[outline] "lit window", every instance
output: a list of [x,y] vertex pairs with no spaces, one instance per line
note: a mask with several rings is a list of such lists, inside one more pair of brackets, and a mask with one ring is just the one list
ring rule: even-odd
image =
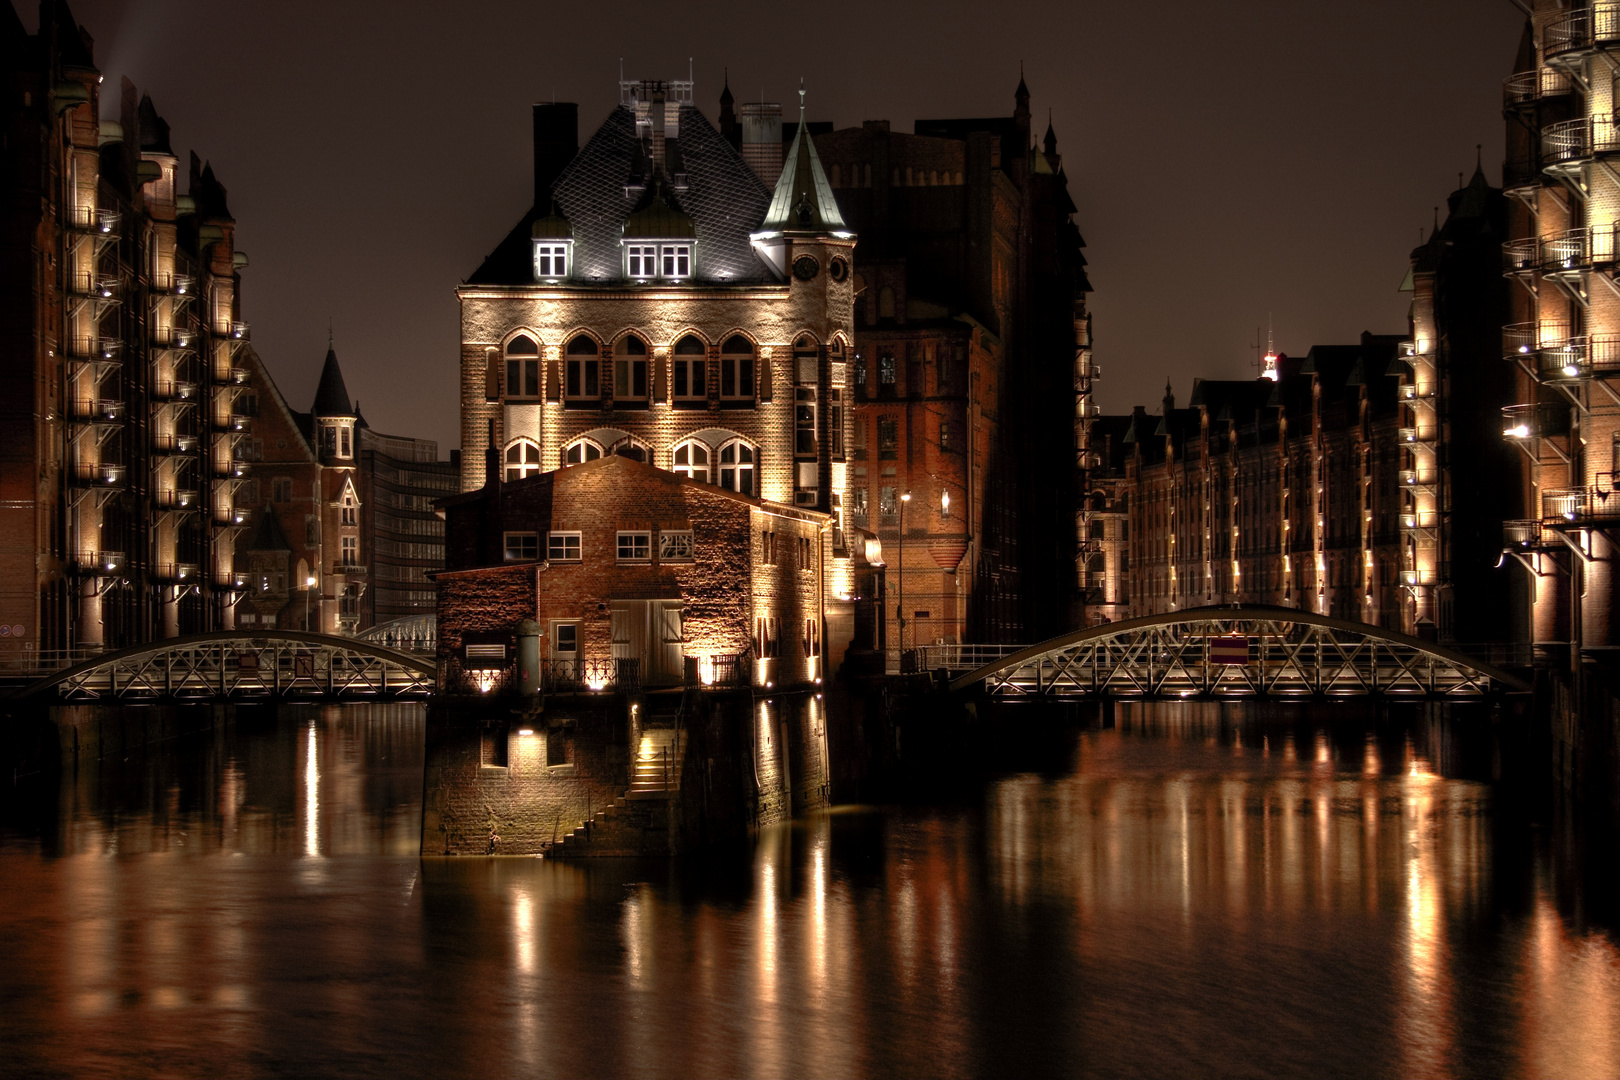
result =
[[589,439],[581,438],[568,445],[565,449],[563,455],[563,465],[572,465],[599,459],[603,456],[603,449],[599,443]]
[[688,440],[677,445],[673,453],[673,471],[679,475],[704,483],[709,483],[711,451],[707,445],[697,440]]
[[556,562],[580,561],[582,557],[582,544],[581,533],[577,531],[553,531],[548,533],[547,548],[547,559]]
[[660,530],[659,538],[659,560],[664,561],[690,561],[693,557],[694,545],[693,532],[689,530],[681,531]]
[[341,538],[341,558],[343,566],[354,566],[359,564],[358,537],[347,536]]
[[617,557],[619,561],[651,561],[651,531],[618,531],[617,536]]
[[734,404],[753,401],[755,391],[755,364],[753,344],[745,337],[736,334],[723,343],[720,370],[720,395],[723,401]]
[[842,390],[835,388],[829,390],[828,423],[828,448],[832,457],[841,459],[844,455],[844,416]]
[[851,509],[856,524],[863,526],[867,525],[868,513],[868,490],[864,487],[858,487],[851,490]]
[[548,244],[536,243],[535,248],[535,277],[542,279],[559,279],[567,276],[568,245],[564,243]]
[[566,347],[566,397],[573,399],[595,400],[600,398],[600,384],[599,380],[600,366],[598,346],[595,340],[586,335],[581,334],[570,341]]
[[795,387],[795,454],[812,455],[816,453],[816,389],[808,386]]
[[628,268],[628,276],[634,278],[650,278],[656,275],[657,248],[653,245],[627,244]]
[[352,433],[348,425],[339,426],[339,449],[338,456],[345,458],[352,457],[351,438]]
[[689,244],[661,245],[662,275],[667,278],[684,278],[690,276],[691,248]]
[[508,445],[504,457],[506,481],[516,481],[540,473],[540,453],[537,444],[527,439],[519,439]]
[[673,351],[673,396],[677,407],[705,401],[707,396],[707,349],[703,342],[694,336],[688,334],[677,342]]
[[879,383],[884,386],[893,386],[897,379],[897,365],[895,357],[891,354],[885,354],[879,357]]
[[734,439],[722,445],[719,452],[719,481],[722,488],[751,496],[756,493],[755,479],[756,459],[757,455],[753,446],[739,439]]
[[534,398],[540,396],[538,345],[533,339],[525,335],[521,335],[509,342],[506,348],[506,380],[505,391],[508,398]]
[[949,451],[953,449],[953,440],[952,425],[950,421],[941,421],[939,429],[939,446],[942,451]]
[[534,532],[505,532],[504,537],[504,559],[509,562],[536,561],[539,557],[539,547],[538,534]]
[[893,525],[897,523],[899,507],[897,488],[888,486],[881,487],[879,509],[880,523],[884,525]]
[[898,420],[893,417],[880,417],[878,423],[878,447],[880,460],[896,460],[898,456]]

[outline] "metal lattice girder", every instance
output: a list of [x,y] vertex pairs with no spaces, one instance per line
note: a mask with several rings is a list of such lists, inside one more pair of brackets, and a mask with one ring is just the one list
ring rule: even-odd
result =
[[358,640],[296,631],[237,631],[173,639],[94,657],[33,683],[24,694],[52,694],[75,700],[235,699],[303,697],[344,700],[423,699],[434,693],[436,676],[433,660]]
[[[1002,696],[1232,698],[1263,696],[1407,696],[1472,697],[1529,687],[1513,676],[1449,648],[1378,627],[1285,608],[1228,606],[1191,609],[1088,628],[997,658],[951,681],[952,690],[963,690],[981,682],[988,693]],[[1248,638],[1248,661],[1242,665],[1212,662],[1209,640],[1236,636]]]

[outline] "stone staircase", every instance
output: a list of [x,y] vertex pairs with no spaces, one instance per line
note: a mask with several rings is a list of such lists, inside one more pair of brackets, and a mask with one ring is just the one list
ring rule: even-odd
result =
[[[685,741],[677,727],[651,727],[644,728],[633,766],[630,789],[622,796],[565,835],[559,835],[546,853],[551,858],[652,854],[667,849],[670,841],[670,799],[679,794],[681,769],[684,761]],[[655,724],[660,718],[649,718]]]

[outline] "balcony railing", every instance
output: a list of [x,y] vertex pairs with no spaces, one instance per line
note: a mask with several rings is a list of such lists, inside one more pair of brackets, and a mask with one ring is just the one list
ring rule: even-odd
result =
[[251,376],[249,369],[242,367],[232,367],[222,368],[216,367],[213,372],[214,382],[219,385],[234,386],[243,386],[249,384]]
[[1514,547],[1527,548],[1544,546],[1554,541],[1548,535],[1542,522],[1538,519],[1505,520],[1502,525],[1502,539],[1504,547]]
[[1606,2],[1567,12],[1548,22],[1543,29],[1543,52],[1546,60],[1620,43],[1620,4]]
[[160,402],[195,401],[197,388],[195,383],[181,380],[156,380],[153,386],[153,396],[155,400]]
[[126,466],[117,464],[95,463],[77,463],[72,467],[71,474],[72,481],[79,486],[102,488],[117,488],[124,484],[127,474]]
[[748,686],[752,681],[753,665],[747,654],[685,657],[685,681],[688,686],[726,688]]
[[1503,89],[1504,105],[1508,107],[1530,104],[1539,99],[1560,96],[1571,93],[1575,85],[1567,73],[1554,68],[1544,67],[1534,71],[1517,73],[1504,80]]
[[199,580],[200,573],[199,564],[174,562],[158,564],[156,577],[160,580],[178,583],[193,583]]
[[79,552],[75,560],[75,564],[81,574],[97,576],[119,573],[123,571],[127,565],[126,555],[122,552],[100,551]]
[[237,413],[233,413],[215,418],[215,429],[224,432],[247,432],[250,427],[250,418],[245,415]]
[[1596,520],[1620,518],[1620,493],[1606,488],[1589,487],[1581,488],[1543,490],[1542,495],[1542,521],[1554,524],[1565,524]]
[[1401,529],[1407,531],[1426,531],[1438,528],[1440,515],[1437,511],[1430,510],[1426,511],[1404,511],[1399,516],[1399,524]]
[[67,215],[69,227],[77,230],[94,232],[109,235],[116,233],[120,222],[120,216],[117,211],[89,206],[71,207]]
[[641,686],[639,658],[614,658],[602,660],[542,660],[539,664],[540,689],[555,692],[637,692]]
[[69,358],[79,362],[109,364],[118,362],[121,356],[122,342],[114,337],[78,337],[70,342]]
[[1592,372],[1590,343],[1582,337],[1575,337],[1551,347],[1545,347],[1537,351],[1535,358],[1535,366],[1537,379],[1544,382],[1557,382],[1589,378]]
[[103,424],[117,423],[122,420],[125,410],[124,402],[113,399],[82,399],[74,402],[72,418],[76,423]]
[[367,573],[367,566],[362,563],[339,560],[332,564],[331,572],[336,575],[358,576]]
[[1594,157],[1620,152],[1620,124],[1612,116],[1597,116],[1561,121],[1542,128],[1541,149],[1544,167],[1580,162]]
[[194,453],[197,447],[198,441],[195,436],[175,434],[158,434],[153,436],[153,452],[161,455],[186,454]]
[[1508,439],[1525,440],[1567,434],[1569,421],[1568,408],[1551,403],[1529,403],[1503,407],[1503,436]]
[[1418,470],[1412,469],[1399,470],[1398,476],[1400,487],[1414,490],[1431,488],[1434,483],[1433,477],[1426,475]]
[[1616,262],[1616,226],[1610,225],[1596,228],[1581,228],[1567,231],[1543,240],[1541,246],[1541,265],[1543,270],[1550,273],[1588,269],[1594,266],[1609,266]]
[[1409,382],[1400,382],[1398,386],[1400,400],[1407,402],[1426,401],[1434,398],[1434,390],[1432,385],[1420,389],[1416,384]]
[[103,301],[112,301],[117,299],[120,287],[119,280],[111,277],[100,277],[88,274],[73,274],[69,282],[69,290],[73,295]]
[[245,342],[250,340],[250,329],[249,324],[244,322],[233,322],[230,327],[226,335],[230,340]]
[[1432,443],[1435,437],[1433,432],[1429,429],[1414,427],[1403,427],[1398,429],[1398,441],[1403,444],[1414,445]]
[[1502,247],[1504,273],[1528,272],[1537,269],[1540,263],[1540,240],[1536,237],[1528,237],[1503,242]]
[[198,507],[200,503],[200,496],[198,490],[185,488],[159,490],[154,495],[154,502],[161,509],[190,509]]

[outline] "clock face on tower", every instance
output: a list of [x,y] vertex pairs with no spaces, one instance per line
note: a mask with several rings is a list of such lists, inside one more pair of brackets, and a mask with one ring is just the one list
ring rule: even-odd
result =
[[802,281],[810,281],[816,277],[820,269],[818,261],[813,256],[805,255],[796,259],[793,265],[793,272],[795,277]]

